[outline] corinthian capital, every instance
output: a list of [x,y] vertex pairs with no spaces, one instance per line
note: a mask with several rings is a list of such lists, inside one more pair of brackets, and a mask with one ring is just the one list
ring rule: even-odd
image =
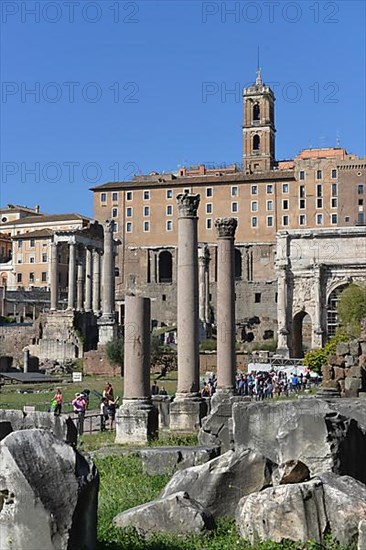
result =
[[237,220],[234,218],[228,218],[224,217],[222,218],[217,218],[214,223],[217,230],[217,236],[220,237],[229,237],[234,238],[236,229],[237,227]]
[[178,217],[197,217],[197,212],[200,200],[200,194],[194,194],[182,193],[177,195],[178,213]]
[[109,233],[113,233],[114,225],[114,221],[112,220],[105,220],[104,224],[103,222],[103,227],[104,231]]

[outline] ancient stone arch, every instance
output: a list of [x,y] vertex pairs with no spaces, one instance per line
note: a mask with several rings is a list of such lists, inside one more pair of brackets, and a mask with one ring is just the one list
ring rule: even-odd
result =
[[300,353],[300,346],[304,336],[300,328],[300,321],[305,317],[304,311],[311,317],[311,349],[321,348],[331,334],[327,323],[328,303],[329,297],[335,289],[346,286],[351,282],[366,283],[366,235],[363,227],[329,229],[281,231],[277,234],[276,253],[276,265],[278,288],[277,312],[278,320],[278,352],[293,357]]

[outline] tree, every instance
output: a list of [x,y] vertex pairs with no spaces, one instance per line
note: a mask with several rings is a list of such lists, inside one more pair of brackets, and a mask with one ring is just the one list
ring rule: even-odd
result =
[[124,358],[124,341],[122,337],[117,337],[106,344],[106,352],[108,359],[111,364],[120,366],[122,373]]
[[343,342],[349,340],[349,337],[345,333],[338,331],[327,343],[323,348],[313,350],[307,353],[304,358],[304,364],[308,366],[311,370],[321,375],[322,368],[327,362],[328,355],[334,355],[336,352],[336,347],[339,342]]
[[366,287],[355,284],[351,284],[341,293],[337,308],[340,324],[351,337],[358,337],[360,334],[361,322],[363,318],[366,318]]

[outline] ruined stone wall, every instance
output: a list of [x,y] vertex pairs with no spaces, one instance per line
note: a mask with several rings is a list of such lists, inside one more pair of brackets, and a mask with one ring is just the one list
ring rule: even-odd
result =
[[0,326],[0,356],[7,356],[15,358],[14,359],[13,367],[18,363],[22,363],[23,359],[23,348],[35,342],[38,334],[36,324],[28,325],[8,324],[10,325]]

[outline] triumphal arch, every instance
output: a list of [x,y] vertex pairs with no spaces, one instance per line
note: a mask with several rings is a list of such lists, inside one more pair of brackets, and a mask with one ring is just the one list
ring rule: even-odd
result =
[[312,349],[320,348],[334,333],[338,323],[336,308],[338,298],[343,289],[351,283],[366,283],[366,226],[343,228],[279,231],[276,240],[276,259],[275,263],[278,284],[277,303],[278,333],[278,352],[286,356],[302,357],[305,321],[307,321],[309,341],[308,347]]

